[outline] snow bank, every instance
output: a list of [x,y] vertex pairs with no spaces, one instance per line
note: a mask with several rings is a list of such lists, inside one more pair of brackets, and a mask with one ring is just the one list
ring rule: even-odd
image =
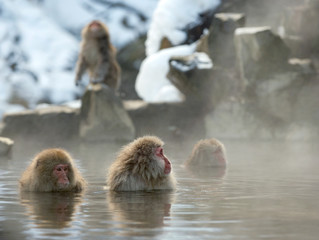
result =
[[147,35],[146,46],[146,55],[149,56],[153,54],[159,50],[161,39],[165,37],[174,45],[178,45],[182,43],[186,40],[186,32],[182,30],[190,23],[194,23],[199,20],[199,14],[209,10],[213,10],[220,4],[221,0],[160,0],[154,12],[151,23],[150,28]]
[[148,102],[179,102],[183,100],[183,97],[178,89],[168,80],[166,76],[169,70],[169,59],[173,56],[186,56],[191,54],[195,51],[196,47],[196,43],[189,45],[183,45],[162,50],[148,57],[142,62],[140,70],[136,80],[136,90],[139,96],[143,99]]
[[[87,0],[55,0],[53,1],[45,0],[42,6],[45,13],[59,24],[59,25],[72,32],[80,32],[83,27],[93,20],[98,19],[104,22],[108,26],[110,33],[112,42],[117,48],[121,48],[141,35],[145,33],[149,27],[149,21],[156,6],[157,0],[140,1],[130,0],[113,0],[103,2]],[[143,20],[141,16],[146,17]]]
[[[220,0],[160,0],[153,14],[152,20],[145,44],[147,58],[143,61],[138,75],[136,81],[135,87],[138,94],[142,99],[148,102],[179,102],[183,100],[183,96],[175,86],[168,80],[166,76],[169,70],[169,59],[173,56],[185,56],[193,54],[196,48],[196,44],[178,46],[166,49],[159,50],[161,39],[165,37],[174,45],[178,45],[186,41],[187,34],[184,29],[189,24],[193,24],[200,20],[200,13],[208,11],[212,11],[220,4]],[[200,53],[196,56],[196,67],[201,68],[212,68],[212,63],[207,55]]]

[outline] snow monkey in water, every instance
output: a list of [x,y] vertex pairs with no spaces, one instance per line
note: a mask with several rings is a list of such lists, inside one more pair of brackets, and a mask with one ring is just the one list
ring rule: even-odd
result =
[[69,154],[63,149],[54,148],[44,150],[36,155],[29,166],[22,175],[20,182],[20,189],[23,191],[48,192],[79,192],[83,190],[87,184],[75,166],[73,160]]
[[196,143],[192,151],[191,155],[184,165],[188,166],[196,166],[217,167],[226,167],[227,164],[225,147],[224,146],[221,142],[216,139],[211,138],[213,139],[209,139],[201,140]]
[[76,76],[75,81],[76,85],[78,85],[85,71],[88,70],[90,75],[90,83],[103,83],[107,85],[112,89],[117,90],[120,84],[120,68],[117,62],[116,57],[116,51],[110,41],[110,36],[107,27],[101,22],[95,20],[88,24],[82,31],[82,39],[81,48],[77,64]]
[[170,162],[164,154],[163,149],[164,142],[155,136],[145,136],[135,140],[124,147],[119,153],[114,163],[110,167],[108,172],[107,183],[111,190],[118,191],[128,191],[151,190],[170,190],[175,189],[176,181],[172,171],[172,167]]

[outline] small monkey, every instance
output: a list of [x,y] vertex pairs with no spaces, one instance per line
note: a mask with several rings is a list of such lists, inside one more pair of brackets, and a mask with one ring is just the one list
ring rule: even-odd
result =
[[129,191],[152,190],[163,190],[165,189],[170,190],[175,189],[176,181],[172,171],[172,167],[170,162],[164,154],[163,149],[164,142],[155,136],[145,136],[135,140],[122,148],[115,161],[110,167],[108,172],[107,183],[112,191]]
[[116,59],[116,51],[113,45],[111,44],[108,29],[102,22],[96,20],[93,21],[83,28],[82,33],[82,37],[81,48],[77,64],[76,76],[75,81],[76,85],[78,85],[85,71],[88,70],[90,75],[90,83],[103,83],[107,85],[112,89],[117,90],[120,84],[120,71],[121,71]]
[[44,150],[36,155],[29,166],[24,172],[20,180],[20,188],[22,191],[45,192],[79,192],[83,190],[87,184],[75,166],[73,160],[69,154],[63,149],[54,148]]
[[225,147],[224,146],[221,142],[216,139],[211,138],[213,139],[209,139],[201,140],[196,143],[192,151],[191,155],[184,165],[188,166],[197,166],[218,167],[226,167],[227,164]]

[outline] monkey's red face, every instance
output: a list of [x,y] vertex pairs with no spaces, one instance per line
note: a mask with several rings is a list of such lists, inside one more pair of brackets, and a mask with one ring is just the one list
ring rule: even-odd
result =
[[99,31],[101,28],[101,27],[100,23],[93,21],[95,22],[92,22],[89,26],[90,30],[93,32]]
[[56,165],[53,171],[53,175],[57,178],[57,183],[59,187],[64,188],[62,187],[66,187],[70,184],[68,176],[69,168],[68,164],[59,164],[57,165]]
[[163,148],[161,147],[157,147],[155,151],[155,155],[159,158],[161,159],[159,160],[164,162],[164,174],[169,174],[171,171],[171,165],[170,161],[166,158],[163,152]]
[[213,152],[213,159],[217,160],[216,161],[216,165],[221,167],[225,167],[226,166],[226,162],[225,157],[222,151],[220,150],[216,150],[218,151]]

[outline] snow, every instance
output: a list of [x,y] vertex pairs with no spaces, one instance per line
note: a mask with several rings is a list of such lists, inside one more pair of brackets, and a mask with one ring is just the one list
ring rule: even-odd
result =
[[166,76],[169,70],[169,59],[173,56],[186,56],[191,54],[195,51],[196,47],[196,43],[189,45],[183,45],[166,49],[161,50],[154,54],[148,57],[142,62],[140,70],[136,80],[136,90],[139,96],[144,100],[148,102],[179,102],[183,100],[183,97],[178,89],[168,80]]
[[213,10],[220,4],[221,0],[160,0],[154,12],[151,23],[150,28],[147,35],[146,46],[146,55],[149,56],[153,54],[159,50],[162,38],[166,37],[174,46],[179,45],[185,41],[187,36],[185,31],[182,30],[189,24],[193,23],[198,20],[199,14],[205,12],[209,10]]
[[[199,14],[208,11],[212,11],[220,4],[220,0],[160,0],[153,14],[152,20],[145,44],[147,57],[143,61],[135,84],[135,88],[138,94],[144,101],[151,102],[179,102],[183,101],[184,97],[180,92],[166,77],[169,70],[169,61],[172,56],[187,56],[193,54],[196,48],[196,43],[189,45],[179,45],[186,41],[187,34],[183,29],[189,24],[199,21]],[[188,67],[207,68],[212,68],[212,62],[206,54],[202,53],[195,53],[195,59],[194,64],[197,66],[183,66],[183,70],[188,71]],[[161,40],[165,37],[175,46],[167,49],[159,50]]]
[[208,55],[206,53],[202,52],[195,52],[192,56],[192,57],[189,61],[185,62],[176,61],[176,60],[171,61],[171,65],[183,72],[186,72],[192,70],[196,68],[201,69],[209,69],[213,67],[213,65],[212,61]]
[[[89,22],[93,20],[98,19],[104,22],[108,26],[112,42],[117,48],[121,48],[136,38],[141,34],[146,32],[149,26],[147,21],[142,22],[137,13],[141,13],[149,20],[157,4],[157,0],[139,1],[132,0],[112,1],[105,1],[106,3],[100,3],[89,0],[60,0],[50,1],[46,0],[42,6],[43,10],[48,16],[55,20],[58,24],[71,31],[75,29],[78,32]],[[125,4],[133,9],[126,8],[120,8],[121,4]],[[123,20],[127,23],[128,27],[123,27]],[[72,9],[72,14],[70,14],[70,9]]]
[[249,27],[237,28],[235,31],[235,35],[244,35],[248,34],[248,35],[252,34],[256,34],[258,32],[267,31],[271,31],[271,28],[266,26],[264,27]]
[[[34,108],[37,102],[44,99],[50,102],[57,103],[72,100],[79,91],[74,85],[72,69],[73,65],[72,61],[76,57],[78,49],[78,41],[68,33],[60,29],[58,25],[48,18],[38,8],[28,1],[22,0],[17,0],[13,1],[1,1],[0,3],[5,12],[6,17],[0,18],[0,28],[1,50],[4,49],[0,54],[0,64],[1,70],[0,77],[0,112],[4,112],[5,109],[9,111],[8,104],[3,102],[17,98],[30,108]],[[17,64],[16,69],[12,72],[10,64]],[[7,59],[12,55],[17,57],[10,60],[9,65]],[[16,109],[15,105],[11,106]]]

